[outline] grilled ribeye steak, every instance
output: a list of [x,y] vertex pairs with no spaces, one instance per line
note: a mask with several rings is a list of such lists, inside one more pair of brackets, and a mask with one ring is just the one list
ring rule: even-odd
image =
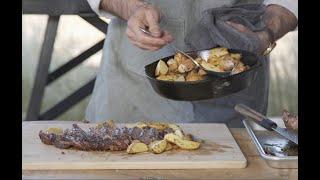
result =
[[80,128],[77,124],[73,124],[71,129],[67,129],[60,133],[49,132],[39,131],[39,137],[43,143],[49,145],[53,145],[58,148],[63,149],[72,148],[85,151],[108,151],[106,150],[117,151],[126,150],[133,140],[138,140],[146,144],[148,144],[156,140],[162,140],[165,134],[174,132],[171,128],[167,128],[163,130],[155,129],[157,128],[146,127],[142,128],[136,127],[131,128],[123,127],[121,128],[115,127],[113,123],[105,122],[93,128],[89,128],[89,131],[86,131]]

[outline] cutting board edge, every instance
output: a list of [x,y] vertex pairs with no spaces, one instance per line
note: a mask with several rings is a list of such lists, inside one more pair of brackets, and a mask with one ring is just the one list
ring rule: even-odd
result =
[[[179,162],[175,163],[170,161],[171,164],[165,164],[168,162],[149,162],[152,163],[152,166],[148,166],[148,163],[143,162],[134,164],[130,163],[122,162],[112,162],[111,164],[101,163],[84,163],[80,164],[76,163],[52,163],[48,164],[44,163],[22,163],[22,170],[68,170],[91,169],[101,170],[106,169],[242,169],[247,167],[247,159],[243,159],[243,161],[227,161],[219,162],[221,161],[216,161],[212,163],[205,161],[192,162],[188,163],[184,162]],[[67,166],[68,168],[64,167]],[[91,165],[94,164],[94,166]]]

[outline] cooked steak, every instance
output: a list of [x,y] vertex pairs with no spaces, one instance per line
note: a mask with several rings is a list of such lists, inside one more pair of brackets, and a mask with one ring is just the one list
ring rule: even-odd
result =
[[136,127],[130,128],[124,127],[120,128],[116,127],[113,123],[105,122],[95,127],[89,129],[89,131],[86,131],[80,128],[77,124],[73,124],[72,129],[68,129],[64,130],[62,134],[56,134],[52,132],[48,132],[40,131],[39,136],[43,143],[49,145],[53,145],[58,148],[63,149],[72,148],[85,151],[107,151],[105,150],[118,151],[125,150],[130,145],[133,140],[138,140],[146,144],[148,144],[155,140],[159,140],[163,139],[164,135],[173,131],[172,129],[168,128],[161,130],[154,128],[148,127],[140,128]]
[[294,115],[290,113],[286,110],[284,110],[283,113],[283,120],[286,127],[286,128],[295,132],[298,132],[298,116],[296,115]]

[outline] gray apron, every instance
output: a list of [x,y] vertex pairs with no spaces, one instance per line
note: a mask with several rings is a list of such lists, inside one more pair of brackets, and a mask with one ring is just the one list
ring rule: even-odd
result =
[[[148,81],[144,76],[144,66],[156,60],[173,54],[172,50],[166,46],[156,52],[151,52],[142,50],[131,44],[125,33],[126,27],[126,21],[116,18],[111,20],[109,25],[103,50],[103,55],[92,96],[86,111],[86,120],[93,122],[101,121],[112,119],[116,122],[136,122],[142,120],[150,120],[174,122],[212,122],[227,123],[233,127],[239,127],[241,124],[241,116],[233,110],[234,105],[238,103],[243,103],[265,114],[267,107],[269,78],[268,80],[269,66],[267,58],[263,59],[263,67],[252,86],[238,93],[228,96],[216,99],[189,102],[187,101],[175,101],[164,98],[155,93]],[[185,51],[190,50],[184,43],[184,37],[197,21],[200,17],[201,12],[207,9],[235,3],[233,0],[150,0],[148,1],[161,10],[165,16],[161,23],[161,27],[171,32],[175,39],[174,44]]]

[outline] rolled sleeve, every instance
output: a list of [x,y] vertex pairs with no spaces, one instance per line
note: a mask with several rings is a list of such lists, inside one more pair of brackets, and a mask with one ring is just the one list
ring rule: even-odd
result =
[[298,20],[298,0],[264,0],[264,4],[267,5],[269,5],[274,4],[279,5],[287,9],[293,13],[296,17]]
[[87,0],[87,1],[89,4],[91,8],[98,16],[103,17],[109,19],[114,18],[115,16],[105,11],[100,9],[99,6],[100,8],[100,4],[101,0]]

